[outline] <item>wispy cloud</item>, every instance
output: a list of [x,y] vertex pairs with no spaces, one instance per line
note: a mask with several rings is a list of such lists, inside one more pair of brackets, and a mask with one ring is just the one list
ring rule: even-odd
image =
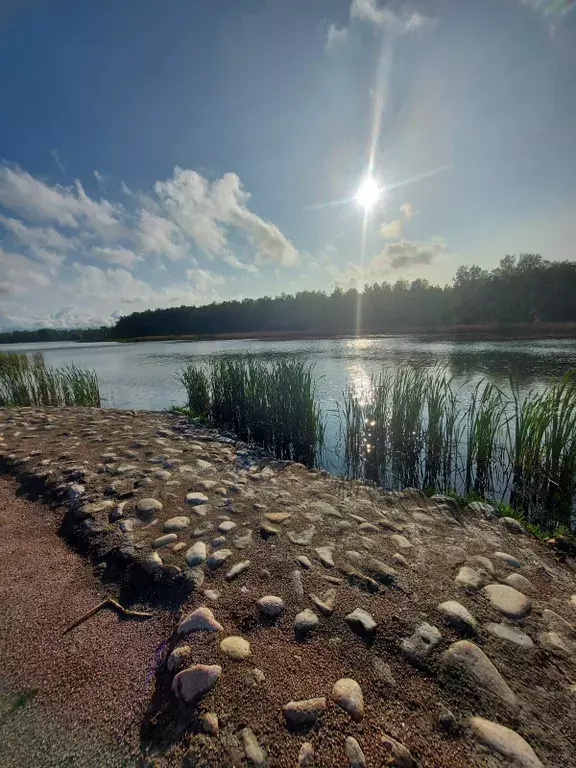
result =
[[62,175],[66,175],[66,170],[61,160],[57,149],[50,149],[50,153],[58,169]]
[[338,28],[335,24],[331,24],[328,29],[326,37],[325,48],[328,51],[332,50],[345,42],[348,36],[348,27]]

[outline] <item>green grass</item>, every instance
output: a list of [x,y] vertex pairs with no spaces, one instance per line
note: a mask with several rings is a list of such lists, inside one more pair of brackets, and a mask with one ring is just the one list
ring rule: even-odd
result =
[[280,459],[291,459],[312,466],[316,463],[324,436],[323,418],[317,402],[313,366],[295,358],[281,359],[268,363],[246,356],[236,357],[211,358],[205,367],[189,362],[177,375],[186,393],[186,406],[190,414],[204,419],[218,426],[230,429],[243,440],[259,445]]
[[10,353],[0,352],[0,406],[8,407],[15,406],[88,406],[97,407],[101,405],[97,375],[92,371],[81,369],[74,365],[58,368],[46,366],[41,352],[30,356],[20,352]]

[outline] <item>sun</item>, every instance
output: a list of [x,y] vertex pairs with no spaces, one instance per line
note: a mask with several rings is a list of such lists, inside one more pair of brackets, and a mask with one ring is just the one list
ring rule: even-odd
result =
[[363,181],[356,194],[355,199],[366,212],[370,211],[377,203],[381,196],[383,189],[375,180],[373,177],[369,176]]

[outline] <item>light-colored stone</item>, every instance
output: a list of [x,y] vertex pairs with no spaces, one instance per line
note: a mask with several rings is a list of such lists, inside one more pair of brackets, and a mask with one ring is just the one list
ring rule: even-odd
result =
[[186,503],[194,506],[206,504],[209,500],[205,494],[197,492],[192,492],[187,494],[185,499]]
[[218,527],[218,531],[222,533],[227,533],[235,529],[237,525],[234,521],[228,520],[224,520]]
[[390,538],[395,544],[399,549],[411,549],[414,545],[404,536],[400,534],[393,534]]
[[255,735],[249,727],[246,727],[241,730],[240,734],[243,742],[245,754],[250,763],[256,767],[254,768],[263,768],[266,764],[266,756]]
[[162,510],[163,506],[161,502],[153,498],[146,498],[139,500],[136,504],[136,512],[141,516],[147,518],[151,518],[155,516],[155,514]]
[[174,650],[173,650],[168,658],[167,663],[168,670],[172,672],[178,671],[189,664],[192,654],[192,649],[189,645],[177,646]]
[[228,549],[219,549],[211,554],[207,561],[207,565],[212,568],[215,569],[221,566],[228,558],[232,556],[233,552]]
[[166,521],[163,526],[163,531],[168,533],[183,530],[190,525],[190,518],[187,516],[176,516]]
[[279,616],[285,609],[285,604],[281,597],[271,595],[267,595],[259,599],[257,603],[261,614],[270,619],[273,619]]
[[323,616],[327,617],[331,616],[334,610],[334,605],[337,593],[335,589],[328,589],[320,598],[313,593],[309,595],[310,599]]
[[496,508],[491,505],[487,503],[478,501],[474,501],[467,505],[465,509],[475,513],[479,514],[488,519],[491,519],[495,517],[497,513]]
[[296,634],[304,634],[313,631],[320,623],[317,615],[311,609],[305,609],[296,616],[294,622],[293,627]]
[[493,555],[500,563],[512,568],[520,568],[521,564],[518,560],[511,555],[505,552],[497,551]]
[[253,531],[250,529],[237,529],[232,539],[233,546],[237,549],[244,549],[248,547],[252,544],[253,538]]
[[308,505],[308,509],[319,514],[323,517],[332,517],[341,518],[342,516],[340,512],[335,509],[332,505],[327,502],[323,501],[316,501]]
[[219,631],[223,631],[222,625],[216,621],[213,613],[209,608],[202,606],[193,611],[184,618],[178,626],[178,634],[183,634],[191,632],[204,630],[214,632]]
[[527,634],[502,623],[495,623],[491,622],[485,625],[485,630],[492,635],[508,642],[512,643],[521,648],[528,649],[532,648],[534,644],[532,640]]
[[298,597],[302,597],[304,595],[304,591],[301,572],[298,570],[294,570],[291,575],[291,579],[293,588],[295,593]]
[[316,548],[315,551],[321,563],[326,567],[333,567],[334,565],[333,554],[332,547],[325,546]]
[[489,700],[493,698],[497,700],[512,713],[516,714],[520,710],[516,697],[496,667],[478,646],[467,640],[461,640],[452,644],[442,655],[442,662],[445,672],[454,673],[458,676],[463,676],[475,689],[479,695]]
[[205,562],[207,554],[206,544],[202,541],[198,541],[189,548],[185,555],[185,561],[191,567],[199,565]]
[[250,567],[251,561],[245,560],[235,564],[226,574],[226,580],[230,581],[234,579]]
[[223,669],[218,665],[209,665],[197,664],[187,669],[183,670],[176,675],[172,683],[172,689],[175,695],[187,702],[191,702],[205,693],[212,688],[220,677]]
[[553,610],[547,609],[543,609],[542,616],[548,627],[552,631],[560,633],[568,638],[576,640],[576,628],[565,619]]
[[400,644],[402,650],[407,657],[413,661],[422,662],[428,657],[441,640],[441,633],[436,627],[424,621],[414,632],[411,636],[402,640]]
[[516,589],[507,585],[497,584],[485,586],[482,592],[490,602],[490,606],[510,619],[519,620],[530,614],[531,609],[531,600]]
[[319,697],[304,700],[290,701],[283,709],[286,720],[292,725],[313,724],[326,711],[327,705],[326,697]]
[[398,566],[405,567],[409,567],[410,565],[409,563],[404,556],[399,553],[395,553],[391,558],[393,563]]
[[416,762],[414,761],[410,752],[403,744],[385,733],[381,740],[386,750],[386,762],[384,765],[396,768],[416,768]]
[[540,644],[544,649],[561,658],[567,659],[574,655],[575,650],[572,644],[561,634],[557,632],[551,631],[540,634],[538,638]]
[[350,715],[354,720],[358,721],[362,720],[364,713],[364,700],[362,690],[359,684],[354,679],[348,678],[342,678],[334,684],[332,692],[332,697],[335,703]]
[[365,569],[379,582],[387,586],[393,586],[396,582],[397,572],[390,566],[375,558],[371,558],[365,565]]
[[353,630],[362,634],[370,634],[374,632],[377,626],[375,621],[371,614],[360,608],[356,608],[354,611],[346,616],[346,620]]
[[[301,546],[308,546],[311,542],[314,535],[316,529],[314,525],[313,525],[298,533],[292,531],[288,531],[288,537],[291,543]],[[276,534],[279,529],[275,529]]]
[[477,590],[482,586],[484,580],[481,573],[477,569],[467,566],[460,567],[460,569],[455,579],[455,585],[463,589],[472,591]]
[[493,576],[495,571],[494,566],[490,559],[484,556],[472,556],[469,561],[471,566],[476,569],[482,570],[491,576]]
[[470,632],[475,630],[477,626],[477,622],[471,613],[462,605],[456,601],[451,600],[440,604],[437,608],[445,617],[450,625],[456,629]]
[[501,524],[511,533],[526,534],[526,530],[522,524],[514,518],[508,517],[501,517],[500,520]]
[[443,549],[443,554],[449,564],[455,566],[460,565],[466,561],[468,557],[468,553],[462,548],[457,546],[450,546]]
[[297,562],[304,568],[308,570],[312,568],[312,564],[308,557],[301,555],[296,558]]
[[535,591],[534,586],[529,580],[520,574],[516,573],[511,573],[513,574],[508,575],[504,580],[506,584],[521,592],[526,593],[524,592],[530,593]]
[[349,764],[351,768],[365,768],[366,764],[364,755],[358,742],[354,737],[348,736],[345,742],[345,751]]
[[288,520],[292,518],[292,513],[274,512],[270,513],[265,513],[265,518],[269,521],[273,523],[279,524]]
[[470,721],[470,726],[477,739],[486,747],[493,752],[500,754],[515,765],[525,768],[543,768],[543,765],[530,745],[517,733],[506,727],[479,717],[473,717]]
[[147,573],[152,574],[158,571],[163,566],[163,562],[157,552],[153,552],[143,558],[140,562],[142,567]]
[[313,745],[309,742],[304,742],[299,750],[298,759],[298,768],[313,768],[314,760],[314,752]]
[[203,732],[209,735],[217,735],[219,731],[219,723],[217,715],[214,713],[205,713],[202,719],[202,728]]
[[168,533],[170,534],[165,534],[155,539],[152,543],[152,547],[156,549],[164,547],[174,543],[178,540],[178,536],[174,533]]
[[220,649],[230,658],[239,661],[246,659],[250,654],[250,642],[239,636],[230,636],[221,640]]

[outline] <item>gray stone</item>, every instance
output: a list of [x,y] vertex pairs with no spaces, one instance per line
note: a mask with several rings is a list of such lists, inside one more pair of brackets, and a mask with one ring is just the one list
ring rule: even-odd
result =
[[576,628],[565,619],[557,613],[549,609],[543,609],[542,616],[548,627],[552,631],[560,633],[569,638],[576,639]]
[[136,512],[141,516],[147,518],[152,518],[158,512],[162,510],[163,506],[161,502],[153,498],[145,498],[140,500],[136,504]]
[[470,727],[479,741],[490,750],[510,760],[513,764],[525,768],[543,768],[543,765],[530,745],[517,733],[506,727],[479,717],[473,717],[470,721]]
[[396,553],[392,556],[392,561],[395,565],[403,567],[409,567],[410,565],[406,558],[401,555],[402,554]]
[[345,750],[348,761],[351,768],[365,768],[366,764],[364,755],[357,740],[354,737],[348,736],[345,742]]
[[215,538],[209,543],[214,550],[219,549],[225,546],[226,542],[226,540],[224,536],[219,536]]
[[317,615],[309,609],[305,609],[296,616],[293,624],[294,632],[297,634],[305,634],[314,630],[320,623]]
[[249,642],[240,636],[230,636],[223,639],[220,644],[221,651],[230,658],[237,661],[243,660],[249,657],[251,652]]
[[184,570],[178,577],[184,588],[189,592],[200,589],[203,584],[205,578],[203,569],[200,567],[194,567]]
[[185,499],[186,503],[194,506],[198,505],[202,505],[208,502],[209,500],[205,494],[196,492],[192,492],[187,494]]
[[331,547],[326,546],[316,548],[315,551],[321,563],[326,567],[333,567],[334,565],[332,549]]
[[359,530],[363,533],[378,533],[380,529],[374,524],[370,522],[364,522],[359,525]]
[[494,566],[490,559],[484,556],[472,556],[469,561],[471,566],[476,569],[483,571],[493,577],[495,571]]
[[250,561],[246,560],[235,564],[228,572],[225,578],[229,581],[235,579],[239,575],[245,571],[250,567]]
[[198,541],[189,548],[185,555],[185,561],[191,567],[199,565],[205,562],[207,554],[206,545],[203,541]]
[[148,573],[152,574],[156,572],[163,566],[163,562],[157,552],[153,552],[140,560],[141,567]]
[[416,762],[414,761],[410,752],[405,745],[386,734],[380,738],[387,752],[387,757],[386,764],[395,768],[416,768]]
[[222,533],[227,533],[231,531],[237,527],[236,523],[230,520],[224,520],[218,527],[218,531]]
[[443,603],[438,606],[438,610],[444,615],[450,625],[456,629],[470,632],[475,630],[477,626],[477,622],[471,613],[462,605],[456,601],[451,600]]
[[526,534],[526,530],[522,524],[514,518],[508,517],[501,517],[500,520],[501,524],[511,533],[520,534]]
[[304,594],[304,590],[302,580],[302,573],[298,570],[294,570],[291,575],[292,584],[295,594],[301,598]]
[[208,691],[212,688],[220,677],[223,669],[218,665],[209,665],[197,664],[178,673],[175,677],[172,683],[172,689],[175,695],[187,702],[192,701]]
[[393,586],[396,582],[397,571],[379,560],[374,558],[371,558],[366,565],[366,569],[370,573],[381,583],[388,586]]
[[348,678],[342,678],[334,684],[332,692],[332,697],[335,703],[352,717],[356,721],[362,720],[364,713],[364,700],[362,691],[360,686],[354,679]]
[[523,618],[529,614],[531,610],[531,600],[527,597],[517,590],[507,585],[497,584],[493,584],[485,587],[481,592],[489,599],[491,607],[511,619],[518,620]]
[[508,553],[496,551],[493,556],[497,558],[500,562],[510,567],[516,568],[520,568],[521,564],[518,560]]
[[266,764],[266,756],[263,750],[259,744],[254,733],[249,727],[246,727],[241,730],[240,735],[243,742],[245,754],[248,760],[257,768],[263,768]]
[[483,582],[482,574],[477,570],[468,566],[462,566],[460,569],[455,579],[456,586],[466,590],[477,590],[482,586]]
[[324,517],[334,517],[341,518],[342,516],[340,512],[335,509],[332,505],[324,501],[316,501],[308,505],[308,508]]
[[283,707],[284,714],[287,721],[293,725],[312,724],[327,710],[327,702],[325,697],[320,697],[303,700],[291,701]]
[[[262,538],[266,540],[271,537],[280,534],[280,529],[265,521],[260,524],[259,531]],[[289,538],[292,543],[300,543],[291,539],[291,531],[287,534]]]
[[526,578],[520,574],[516,573],[512,573],[504,579],[505,583],[510,586],[519,591],[524,592],[534,592],[534,585]]
[[178,536],[174,533],[169,533],[171,534],[166,534],[155,539],[152,543],[152,547],[156,549],[164,547],[174,543],[178,540]]
[[551,631],[540,634],[538,638],[540,644],[544,649],[557,656],[564,659],[570,658],[574,653],[574,648],[563,635],[557,632]]
[[212,510],[212,505],[208,504],[199,504],[201,505],[194,506],[192,511],[198,516],[203,517]]
[[393,534],[390,538],[396,545],[400,549],[408,549],[413,548],[414,545],[404,536],[399,534]]
[[237,549],[241,550],[246,548],[252,544],[253,538],[253,532],[249,529],[244,530],[237,530],[232,540],[233,546]]
[[164,524],[163,529],[164,532],[170,532],[183,530],[190,525],[190,518],[186,516],[177,516],[167,520]]
[[328,589],[321,598],[312,593],[309,595],[310,599],[323,616],[327,617],[331,616],[334,610],[334,605],[337,593],[335,589]]
[[312,564],[308,557],[301,555],[303,556],[298,556],[296,559],[299,564],[304,568],[308,570],[312,568]]
[[444,549],[443,553],[447,561],[451,565],[460,565],[466,561],[468,557],[468,553],[462,548],[457,546],[449,546]]
[[192,649],[188,644],[183,646],[178,646],[173,650],[168,658],[167,665],[169,671],[174,672],[178,671],[189,664],[192,656]]
[[210,631],[212,632],[223,631],[222,625],[217,622],[212,612],[209,608],[202,606],[193,611],[184,618],[178,626],[177,633],[182,634],[198,631]]
[[313,768],[314,760],[314,750],[312,745],[309,741],[302,744],[302,745],[299,751],[298,758],[298,768]]
[[354,611],[346,616],[346,620],[347,622],[355,632],[368,635],[372,633],[376,630],[376,622],[369,612],[357,607]]
[[424,622],[419,626],[409,638],[405,638],[401,641],[400,646],[404,653],[410,660],[420,662],[424,661],[441,641],[441,632],[434,626]]
[[161,469],[156,471],[152,474],[158,479],[163,480],[169,480],[171,476],[170,472],[164,469]]
[[390,686],[395,686],[396,682],[393,676],[390,666],[379,657],[375,655],[372,660],[372,665],[374,674],[379,681],[385,683]]
[[234,553],[228,549],[221,549],[216,551],[211,554],[207,561],[208,566],[214,569],[219,567]]
[[461,640],[452,644],[442,655],[442,664],[446,673],[453,673],[463,678],[473,686],[478,695],[485,699],[496,699],[512,713],[517,715],[519,708],[516,697],[500,673],[490,660],[478,646],[467,640]]
[[267,595],[259,599],[257,603],[261,614],[267,618],[273,619],[279,616],[285,610],[285,604],[281,597],[271,595]]
[[371,578],[361,573],[354,571],[350,571],[347,575],[348,581],[350,585],[358,588],[372,594],[378,593],[379,589],[379,586],[377,582]]
[[292,531],[288,531],[288,537],[291,543],[301,546],[308,546],[311,542],[314,535],[316,529],[314,525],[310,526],[310,527],[299,533]]
[[214,736],[218,734],[219,730],[219,723],[217,715],[214,713],[205,713],[202,718],[202,729],[204,733]]
[[487,503],[478,501],[474,501],[467,505],[466,510],[479,514],[488,519],[496,517],[497,512],[495,507]]
[[486,631],[502,640],[512,643],[520,648],[529,649],[535,645],[532,640],[527,634],[502,623],[497,623],[489,622],[485,627]]

